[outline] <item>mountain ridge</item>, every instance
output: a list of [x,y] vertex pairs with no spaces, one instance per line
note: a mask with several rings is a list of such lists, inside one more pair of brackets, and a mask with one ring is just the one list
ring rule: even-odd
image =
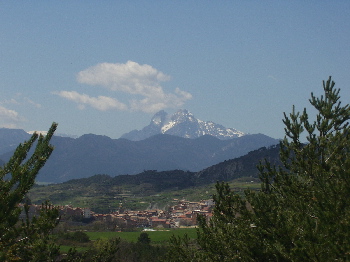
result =
[[[179,110],[170,116],[164,111],[160,111],[153,116],[149,125],[145,127],[140,131],[132,131],[128,133],[133,135],[134,139],[122,137],[116,140],[104,135],[86,134],[76,138],[53,136],[51,142],[55,148],[49,160],[40,171],[37,177],[38,181],[43,182],[56,183],[79,178],[87,177],[97,174],[106,174],[114,176],[139,173],[145,170],[155,170],[164,171],[177,169],[195,172],[223,161],[239,157],[259,148],[278,144],[278,140],[262,134],[246,134],[231,128],[226,128],[221,125],[196,119],[192,113],[187,110]],[[31,138],[29,134],[23,130],[15,129],[0,129],[0,160],[8,161],[17,145]]]
[[[194,139],[190,139],[164,134],[159,134],[140,141],[132,141],[125,139],[113,139],[106,136],[90,134],[86,134],[76,139],[53,136],[51,142],[55,148],[49,159],[39,173],[37,179],[42,182],[63,182],[71,179],[87,177],[97,174],[107,174],[113,176],[128,174],[136,174],[145,170],[157,170],[161,171],[179,169],[193,171],[198,171],[207,167],[225,160],[235,158],[261,147],[277,144],[278,140],[269,137],[262,134],[248,135],[227,140],[223,140],[207,135]],[[12,155],[13,151],[0,155],[0,158],[4,161],[8,161]]]
[[196,118],[192,113],[185,109],[180,109],[170,116],[163,110],[159,111],[152,117],[149,125],[140,130],[133,130],[129,132],[122,135],[121,138],[125,138],[133,141],[137,141],[142,140],[154,135],[159,134],[168,134],[181,137],[188,138],[197,138],[204,135],[210,135],[218,138],[223,140],[235,138],[240,137],[246,135],[246,134],[233,128],[227,128],[221,125],[215,123],[211,121],[203,121]]

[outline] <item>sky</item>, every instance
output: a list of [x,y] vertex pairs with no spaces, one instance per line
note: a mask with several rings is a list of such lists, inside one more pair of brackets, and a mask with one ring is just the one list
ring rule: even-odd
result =
[[81,136],[90,133],[118,138],[123,134],[135,129],[139,130],[150,123],[152,116],[161,109],[172,114],[179,109],[187,109],[199,119],[213,122],[251,134],[261,133],[276,138],[284,138],[283,112],[290,113],[294,104],[298,112],[306,108],[311,114],[315,112],[308,102],[311,92],[318,96],[322,94],[322,81],[332,77],[340,91],[341,101],[345,104],[349,103],[350,93],[350,1],[179,1],[15,1],[0,1],[0,127],[42,131],[48,130],[52,122],[58,122],[58,133]]

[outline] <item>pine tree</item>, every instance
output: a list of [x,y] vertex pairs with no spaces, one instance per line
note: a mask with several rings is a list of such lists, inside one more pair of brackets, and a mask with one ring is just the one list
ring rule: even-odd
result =
[[[346,261],[350,259],[350,199],[346,196],[350,196],[350,139],[349,125],[350,113],[349,105],[342,106],[340,101],[339,90],[334,88],[335,84],[330,77],[327,82],[323,82],[324,95],[318,98],[311,94],[310,104],[318,111],[315,121],[311,122],[305,108],[302,114],[295,112],[294,106],[289,118],[286,114],[284,120],[286,137],[281,144],[281,159],[283,166],[278,168],[272,167],[267,163],[259,167],[262,181],[262,192],[259,194],[247,193],[247,200],[255,207],[253,211],[257,214],[256,227],[263,227],[263,233],[268,230],[269,243],[265,246],[266,250],[280,260],[295,261],[307,260],[312,261]],[[270,202],[275,203],[271,210],[267,209],[265,204]],[[302,133],[306,133],[306,143],[301,142]],[[267,211],[270,215],[264,215]]]
[[[213,217],[208,224],[204,217],[199,218],[198,240],[195,249],[181,240],[173,241],[173,254],[177,250],[184,250],[178,253],[178,261],[350,261],[350,134],[349,129],[350,109],[349,105],[342,106],[340,101],[339,90],[334,88],[334,83],[330,77],[323,85],[324,95],[318,98],[311,94],[310,104],[318,111],[314,121],[310,120],[306,110],[301,113],[295,112],[295,107],[289,116],[284,115],[285,132],[286,136],[280,145],[280,152],[281,166],[275,166],[266,161],[259,165],[261,184],[261,190],[257,192],[246,190],[243,198],[231,190],[226,182],[216,184],[217,192],[214,196],[215,206]],[[188,256],[189,250],[194,254]],[[306,138],[306,143],[301,141]]]
[[150,245],[151,241],[150,237],[149,237],[148,233],[144,232],[141,232],[143,233],[139,233],[141,234],[139,235],[137,243],[138,243],[146,245]]
[[[50,234],[52,230],[58,223],[58,209],[47,202],[42,205],[39,216],[29,220],[29,205],[25,203],[22,210],[20,205],[26,194],[34,184],[36,176],[47,160],[50,156],[53,150],[53,146],[49,144],[58,124],[53,123],[46,136],[38,135],[35,132],[29,140],[18,146],[10,160],[2,167],[0,167],[0,261],[53,261],[58,255],[58,246],[54,245],[50,239]],[[20,213],[24,209],[26,219],[20,219]],[[35,146],[34,151],[29,151]]]

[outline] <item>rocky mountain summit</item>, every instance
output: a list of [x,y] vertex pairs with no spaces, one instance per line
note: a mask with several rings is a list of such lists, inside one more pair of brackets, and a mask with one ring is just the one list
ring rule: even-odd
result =
[[153,116],[149,125],[145,127],[141,130],[134,130],[128,133],[124,134],[121,138],[123,138],[134,141],[139,141],[150,137],[159,134],[167,134],[181,137],[186,138],[197,138],[204,135],[209,135],[213,136],[222,140],[230,139],[246,135],[246,134],[233,128],[227,128],[221,125],[215,123],[211,121],[203,121],[196,118],[194,116],[192,113],[185,109],[183,110],[179,110],[170,116],[164,110],[160,111]]

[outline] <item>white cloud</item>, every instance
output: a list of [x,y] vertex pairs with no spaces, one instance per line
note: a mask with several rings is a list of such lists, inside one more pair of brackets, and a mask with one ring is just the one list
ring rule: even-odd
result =
[[37,103],[30,99],[26,97],[25,96],[24,100],[27,104],[28,103],[33,106],[37,108],[41,108],[41,104]]
[[175,93],[182,97],[184,99],[182,100],[187,100],[192,99],[192,95],[189,93],[185,91],[183,91],[178,88],[176,88],[175,91]]
[[27,97],[23,97],[21,93],[18,93],[14,96],[17,98],[10,98],[12,99],[2,101],[1,104],[5,104],[22,105],[26,105],[28,104],[33,106],[37,108],[41,108],[41,104],[35,102],[29,98]]
[[0,125],[1,127],[10,128],[15,128],[19,127],[17,126],[20,121],[22,121],[22,119],[16,111],[8,109],[0,105]]
[[1,103],[4,104],[12,104],[19,105],[20,104],[16,99],[12,98],[11,99],[2,101]]
[[14,98],[7,99],[0,101],[0,127],[11,128],[21,128],[22,123],[27,121],[26,118],[19,114],[16,110],[10,109],[7,107],[12,107],[19,108],[24,107],[26,110],[29,106],[33,106],[37,108],[41,108],[41,104],[39,104],[35,102],[29,98],[24,96],[20,93],[16,93],[15,95],[14,93]]
[[276,82],[278,82],[278,79],[272,75],[268,75],[268,79],[269,78],[275,81]]
[[141,65],[131,60],[124,64],[114,63],[101,63],[86,69],[78,73],[77,78],[77,82],[94,86],[101,86],[111,91],[125,93],[131,95],[129,106],[120,102],[114,98],[104,96],[100,96],[96,98],[84,94],[80,94],[74,91],[66,91],[56,92],[57,95],[78,103],[80,108],[89,105],[97,109],[102,111],[114,109],[120,110],[124,110],[128,109],[133,111],[154,112],[167,108],[176,108],[180,107],[188,100],[192,98],[191,94],[176,88],[174,93],[165,92],[160,83],[171,80],[169,76],[161,72],[149,65]]
[[191,99],[192,95],[188,92],[182,91],[178,88],[175,89],[175,94],[169,93],[167,94],[163,92],[158,93],[140,100],[130,100],[130,106],[131,110],[137,111],[141,111],[145,112],[150,113],[156,112],[166,108],[178,108],[182,106],[186,100]]
[[78,103],[78,107],[81,109],[84,109],[86,104],[92,107],[101,111],[104,111],[113,109],[122,110],[126,110],[127,106],[124,104],[113,98],[104,96],[92,97],[89,96],[85,94],[79,94],[78,92],[74,91],[62,91],[53,93],[62,97],[75,102]]
[[101,63],[82,71],[78,73],[77,78],[78,82],[90,85],[99,85],[114,91],[119,91],[131,94],[136,94],[145,96],[163,91],[159,83],[170,80],[170,76],[168,76],[149,65],[141,65],[135,62],[129,61],[125,64]]

